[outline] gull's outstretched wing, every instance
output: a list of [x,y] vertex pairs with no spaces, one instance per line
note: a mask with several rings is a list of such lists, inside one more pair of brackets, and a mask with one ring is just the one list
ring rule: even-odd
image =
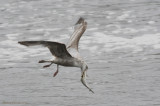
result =
[[49,49],[53,56],[57,57],[62,58],[72,57],[67,50],[65,44],[60,43],[56,42],[46,41],[21,41],[17,42],[23,45],[28,46],[42,45],[49,48]]
[[75,28],[75,29],[69,40],[68,44],[67,45],[67,49],[70,48],[76,49],[78,52],[78,47],[79,41],[81,37],[85,31],[87,27],[87,22],[85,22],[85,20],[81,17],[77,22],[75,25],[76,25]]

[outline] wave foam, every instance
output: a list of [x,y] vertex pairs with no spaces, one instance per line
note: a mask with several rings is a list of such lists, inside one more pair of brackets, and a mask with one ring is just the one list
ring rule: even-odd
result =
[[[82,43],[86,45],[90,43],[94,45],[93,46],[91,49],[96,48],[100,48],[98,47],[93,47],[95,46],[99,46],[101,44],[105,45],[103,46],[103,50],[101,51],[111,51],[119,49],[131,48],[134,51],[132,52],[136,52],[143,51],[144,47],[151,47],[155,49],[159,49],[160,47],[160,33],[152,34],[145,34],[141,36],[135,37],[131,39],[128,38],[118,37],[111,35],[106,35],[102,33],[98,32],[94,32],[96,33],[93,33],[93,35],[89,36],[86,37],[85,40],[82,41]],[[85,46],[81,47],[83,48],[87,47]],[[89,47],[85,48],[88,49],[88,48]]]

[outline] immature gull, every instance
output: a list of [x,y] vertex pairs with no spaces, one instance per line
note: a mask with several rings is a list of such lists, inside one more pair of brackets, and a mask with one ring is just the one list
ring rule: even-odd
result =
[[40,60],[39,63],[43,63],[47,62],[51,63],[49,65],[45,65],[44,68],[47,67],[51,66],[53,63],[56,64],[57,64],[57,71],[53,74],[54,78],[57,74],[59,70],[59,65],[73,67],[77,67],[81,68],[81,80],[82,84],[86,87],[93,93],[94,93],[91,88],[89,88],[85,80],[86,74],[87,69],[88,71],[88,67],[84,60],[80,57],[79,53],[78,48],[79,41],[81,37],[85,31],[87,27],[87,22],[81,17],[77,22],[75,25],[75,28],[73,33],[67,45],[63,44],[63,43],[47,41],[21,41],[17,42],[23,45],[28,46],[42,45],[49,48],[50,51],[54,57],[54,59],[50,61],[48,60],[49,61],[44,60]]

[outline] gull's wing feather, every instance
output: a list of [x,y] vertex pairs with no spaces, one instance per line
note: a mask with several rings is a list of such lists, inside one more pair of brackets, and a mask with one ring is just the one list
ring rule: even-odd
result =
[[82,18],[80,18],[75,25],[80,25],[76,27],[75,28],[75,29],[69,40],[68,44],[67,45],[67,50],[69,48],[73,48],[77,50],[78,52],[78,47],[79,41],[81,37],[85,31],[87,27],[87,22],[84,22],[86,21]]
[[60,43],[56,42],[46,41],[20,41],[17,43],[23,44],[21,45],[29,46],[42,45],[49,48],[49,49],[53,56],[60,57],[58,58],[63,58],[72,57],[67,50],[65,44]]

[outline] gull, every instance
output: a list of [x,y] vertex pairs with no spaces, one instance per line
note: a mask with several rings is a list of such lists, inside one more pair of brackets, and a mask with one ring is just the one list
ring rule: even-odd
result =
[[74,31],[69,40],[67,44],[68,45],[66,45],[62,43],[50,41],[20,41],[17,43],[27,46],[32,46],[41,45],[48,48],[53,56],[54,58],[51,60],[40,60],[39,63],[46,63],[46,62],[50,63],[50,64],[43,66],[45,68],[50,66],[54,63],[55,64],[57,64],[57,69],[55,73],[54,72],[53,77],[55,77],[59,71],[59,65],[63,66],[72,67],[77,67],[81,69],[81,81],[83,85],[87,88],[93,93],[94,93],[92,89],[87,85],[86,80],[86,71],[88,70],[88,66],[87,65],[80,55],[78,49],[79,41],[81,37],[85,31],[87,27],[87,22],[83,19],[85,18],[80,17],[78,21],[76,23],[74,29]]

